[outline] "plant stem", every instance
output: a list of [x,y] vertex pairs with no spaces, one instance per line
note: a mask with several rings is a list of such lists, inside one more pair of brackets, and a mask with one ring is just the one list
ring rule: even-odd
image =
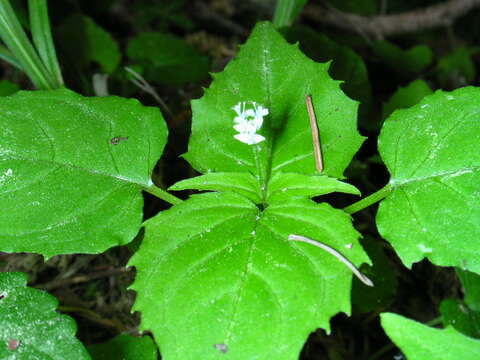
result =
[[180,199],[155,185],[151,185],[150,187],[144,187],[143,191],[144,190],[149,193],[160,199],[161,199],[173,205],[179,204],[180,203],[184,201]]
[[346,213],[353,214],[379,201],[385,198],[392,190],[392,185],[388,184],[376,192],[357,202],[343,209]]
[[277,0],[276,6],[273,19],[273,23],[277,29],[278,28],[286,26],[290,26],[299,14],[306,2],[306,0]]

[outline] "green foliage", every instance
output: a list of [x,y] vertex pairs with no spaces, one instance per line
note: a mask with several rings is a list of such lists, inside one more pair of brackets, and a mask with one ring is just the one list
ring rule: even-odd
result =
[[423,45],[419,45],[406,50],[404,50],[392,43],[387,41],[378,41],[373,44],[372,49],[376,55],[382,59],[390,68],[401,76],[410,76],[413,74],[418,74],[427,68],[433,62],[433,51],[427,46]]
[[457,273],[463,286],[464,298],[464,302],[472,309],[476,311],[480,311],[480,275],[467,271],[457,268]]
[[114,38],[107,32],[99,26],[89,17],[81,14],[75,14],[65,20],[58,29],[58,37],[64,50],[70,61],[74,63],[81,71],[85,71],[90,62],[94,62],[98,64],[102,72],[107,73],[111,73],[116,69],[120,62],[121,56],[118,45]]
[[291,25],[295,19],[300,13],[307,0],[277,0],[277,4],[275,10],[273,21],[273,24],[278,28]]
[[404,263],[408,266],[426,257],[434,263],[443,266],[458,266],[471,271],[480,272],[480,228],[478,220],[480,216],[480,194],[477,189],[480,178],[480,142],[471,140],[480,137],[480,125],[477,114],[479,110],[480,89],[470,87],[456,90],[450,93],[438,91],[411,108],[394,112],[385,122],[379,138],[379,151],[391,175],[390,184],[393,192],[381,203],[377,216],[377,225],[381,235],[391,243]]
[[141,33],[129,40],[127,48],[127,54],[129,59],[142,65],[146,68],[145,78],[164,84],[176,84],[201,80],[207,77],[210,66],[210,62],[209,58],[201,54],[190,45],[182,39],[166,33]]
[[383,118],[387,118],[394,110],[403,108],[407,108],[412,106],[416,104],[420,101],[426,96],[432,94],[433,92],[429,86],[425,81],[421,79],[417,79],[406,86],[400,88],[390,97],[388,101],[383,104]]
[[355,278],[352,287],[352,303],[359,307],[363,312],[374,311],[386,308],[394,301],[397,289],[398,282],[392,267],[392,263],[386,255],[384,244],[378,239],[367,237],[360,241],[368,255],[372,260],[373,266],[365,265],[361,267],[362,272],[370,278],[375,285],[374,287],[367,287]]
[[80,342],[75,338],[76,326],[72,319],[55,311],[58,301],[46,292],[26,287],[26,276],[21,273],[0,273],[0,358],[18,360],[36,359],[41,360],[58,360],[71,359],[86,360],[90,358],[86,350]]
[[87,348],[93,360],[157,360],[157,348],[151,337],[147,336],[139,338],[126,334],[122,334],[105,343],[92,345]]
[[18,85],[7,80],[1,80],[0,83],[0,96],[4,96],[11,95],[15,93],[19,90],[19,86]]
[[435,73],[437,80],[441,85],[443,87],[451,87],[462,86],[466,84],[470,84],[474,79],[476,74],[476,69],[471,57],[470,50],[464,47],[460,47],[445,56],[439,59]]
[[463,360],[476,360],[480,351],[480,341],[463,335],[450,327],[443,330],[429,327],[417,322],[392,313],[383,313],[381,316],[381,323],[387,334],[402,350],[409,360],[422,360],[427,359],[450,360],[462,359]]
[[473,338],[480,338],[480,312],[474,311],[468,308],[462,301],[455,299],[445,299],[440,306],[440,311],[443,318],[443,322],[445,326],[451,326],[462,333]]
[[[193,117],[192,132],[189,142],[189,152],[184,156],[199,172],[250,172],[258,176],[263,167],[275,172],[293,172],[312,175],[316,173],[312,148],[311,135],[305,103],[305,96],[312,93],[315,110],[318,115],[318,123],[322,130],[321,137],[325,171],[321,174],[341,178],[344,170],[359,147],[363,140],[356,130],[356,113],[358,104],[345,96],[339,88],[339,82],[332,80],[328,74],[328,65],[315,63],[299,52],[296,46],[288,46],[277,32],[267,30],[269,24],[257,25],[257,31],[253,32],[249,40],[241,49],[236,59],[229,64],[223,73],[215,74],[214,81],[201,100],[192,101]],[[234,139],[233,119],[235,114],[231,108],[242,101],[254,101],[269,108],[271,120],[265,123],[262,129],[262,134],[267,137],[267,142],[259,144],[260,168],[255,165],[254,151],[246,145]],[[264,178],[260,185],[266,186]],[[270,139],[275,138],[275,146]]]
[[141,225],[143,201],[140,190],[151,185],[151,173],[162,152],[167,136],[166,126],[158,109],[142,107],[137,101],[114,97],[94,98],[85,98],[67,90],[63,89],[50,92],[21,92],[11,97],[0,98],[0,110],[3,115],[0,123],[3,135],[0,141],[1,173],[0,205],[2,209],[0,217],[0,251],[19,252],[25,251],[40,253],[48,257],[58,254],[81,252],[86,253],[98,253],[112,246],[127,243],[133,239]]
[[[326,66],[312,62],[292,46],[287,44],[269,23],[258,24],[234,62],[222,73],[215,76],[215,80],[202,98],[193,104],[193,130],[187,159],[206,175],[176,184],[173,189],[192,188],[221,191],[197,195],[146,222],[143,244],[130,262],[138,271],[133,287],[137,292],[135,309],[142,312],[142,327],[152,330],[165,357],[171,359],[215,359],[226,354],[233,359],[267,358],[290,359],[298,356],[306,336],[318,326],[329,329],[329,318],[340,311],[350,313],[349,295],[352,273],[336,256],[311,245],[289,241],[289,234],[299,234],[310,237],[338,250],[357,266],[368,260],[358,241],[359,234],[354,230],[349,216],[325,203],[317,204],[308,199],[313,196],[338,191],[359,194],[356,189],[335,179],[316,175],[311,145],[307,148],[303,143],[311,136],[304,103],[305,92],[313,95],[317,111],[322,112],[322,140],[324,144],[327,174],[340,176],[361,142],[354,126],[356,105],[339,91],[338,84],[328,77]],[[269,113],[262,128],[266,141],[253,146],[236,141],[232,127],[235,114],[232,107],[242,100],[251,100],[268,107]],[[286,69],[304,69],[285,78]],[[342,154],[333,153],[338,143],[344,144]]]
[[342,85],[342,90],[350,97],[363,103],[369,103],[371,100],[371,88],[368,77],[368,72],[365,63],[359,55],[349,47],[338,44],[325,35],[317,32],[305,26],[295,26],[281,30],[287,40],[291,43],[299,42],[299,46],[302,51],[312,59],[318,62],[325,62],[333,60],[329,69],[329,73],[333,79],[344,81]]

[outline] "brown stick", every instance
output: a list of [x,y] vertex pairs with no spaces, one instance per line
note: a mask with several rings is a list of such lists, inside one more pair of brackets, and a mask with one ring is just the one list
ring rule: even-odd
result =
[[309,117],[312,136],[312,140],[313,144],[315,161],[318,172],[323,172],[323,163],[321,150],[320,143],[318,127],[316,118],[313,106],[312,99],[311,95],[306,95],[306,104]]
[[397,14],[389,15],[382,15],[369,17],[348,13],[342,12],[328,5],[325,7],[314,5],[310,5],[305,8],[304,15],[316,21],[338,28],[357,33],[368,38],[375,39],[382,39],[388,36],[413,32],[417,32],[422,30],[451,25],[455,20],[474,8],[480,6],[480,0],[450,0],[443,3],[424,8]]

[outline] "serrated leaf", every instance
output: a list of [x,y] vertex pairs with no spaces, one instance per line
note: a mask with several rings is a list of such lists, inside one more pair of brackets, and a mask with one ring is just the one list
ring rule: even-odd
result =
[[129,264],[138,269],[133,289],[138,292],[134,309],[142,311],[142,327],[153,332],[165,359],[267,359],[292,359],[297,357],[309,333],[319,327],[329,329],[329,318],[340,311],[350,313],[349,295],[352,275],[350,270],[334,256],[312,245],[288,241],[288,235],[294,233],[310,237],[337,249],[357,265],[368,260],[358,242],[359,234],[355,231],[347,214],[326,204],[317,204],[309,200],[291,199],[268,206],[263,212],[242,195],[227,192],[196,195],[146,222],[145,237],[139,250]]
[[62,23],[57,32],[59,38],[62,44],[62,47],[67,54],[70,60],[78,66],[81,71],[85,69],[90,61],[94,61],[100,65],[103,72],[107,73],[111,73],[116,69],[120,62],[121,54],[117,43],[111,35],[93,21],[90,17],[80,14],[76,14],[69,17]]
[[166,142],[167,130],[159,109],[143,107],[138,101],[113,97],[85,98],[66,89],[53,91],[21,92],[13,96],[0,98],[0,131],[2,135],[0,141],[0,250],[7,252],[37,252],[49,257],[57,254],[74,253],[99,253],[112,246],[127,243],[133,239],[141,226],[143,202],[141,190],[151,184],[150,176]]
[[55,311],[58,301],[52,296],[45,292],[31,288],[26,287],[26,275],[21,273],[0,273],[0,359],[23,359],[56,360],[72,359],[79,360],[90,358],[85,348],[75,337],[76,325],[72,319]]
[[308,27],[300,25],[293,26],[281,29],[281,32],[290,43],[299,42],[299,46],[302,51],[313,60],[320,62],[332,61],[329,72],[333,79],[342,81],[342,90],[350,97],[363,103],[367,103],[371,101],[372,95],[372,91],[368,76],[368,72],[365,64],[362,58],[351,48],[347,46],[341,45],[328,37],[324,34],[317,32]]
[[261,196],[262,192],[260,189],[260,185],[257,179],[250,173],[209,173],[204,175],[180,181],[171,186],[168,190],[183,190],[190,189],[224,191],[232,191],[242,195],[253,201],[255,203],[259,203],[262,201]]
[[[313,151],[312,138],[305,101],[305,96],[311,93],[317,117],[325,167],[322,174],[340,178],[353,155],[358,149],[363,140],[356,130],[356,113],[358,104],[345,96],[340,89],[339,82],[331,79],[328,74],[328,64],[321,64],[313,62],[300,52],[296,46],[288,44],[270,23],[260,23],[255,28],[247,43],[240,50],[236,59],[229,64],[224,72],[215,74],[215,80],[202,98],[192,102],[193,117],[192,132],[189,145],[189,150],[185,157],[196,169],[203,173],[210,172],[249,172],[258,176],[260,170],[255,158],[253,147],[234,139],[236,132],[233,128],[235,113],[232,108],[240,102],[253,101],[269,109],[269,115],[264,119],[261,135],[267,137],[265,141],[257,145],[261,166],[267,170],[267,174],[278,172],[293,172],[311,175],[316,173]],[[265,187],[269,175],[263,177],[260,185]]]
[[166,33],[145,32],[139,34],[128,41],[127,50],[127,54],[130,59],[140,62],[146,69],[146,77],[157,82],[167,84],[176,84],[194,81],[198,81],[207,78],[210,67],[210,61],[208,57],[200,53],[183,39]]
[[452,92],[437,92],[410,109],[396,111],[386,120],[379,138],[379,151],[391,174],[390,184],[392,191],[380,205],[377,216],[377,223],[379,231],[394,247],[402,260],[407,266],[426,257],[435,264],[443,266],[457,266],[476,272],[480,272],[480,195],[479,187],[480,179],[480,130],[480,89],[470,87],[456,90]]
[[157,360],[157,348],[151,337],[147,336],[140,337],[136,337],[126,334],[121,334],[105,343],[92,345],[88,346],[88,350],[93,360]]
[[426,359],[447,360],[477,360],[480,353],[480,341],[463,335],[452,328],[440,329],[432,328],[420,323],[392,313],[383,313],[381,316],[381,324],[387,334],[404,353],[409,360],[422,360]]

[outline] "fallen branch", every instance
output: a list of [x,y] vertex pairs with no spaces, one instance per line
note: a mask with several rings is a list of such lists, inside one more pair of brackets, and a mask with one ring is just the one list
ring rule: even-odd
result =
[[369,17],[348,13],[344,13],[328,5],[324,6],[312,5],[307,6],[303,14],[307,17],[318,22],[348,31],[353,32],[370,39],[379,40],[389,36],[414,32],[438,27],[451,25],[455,20],[464,15],[475,7],[480,6],[480,0],[450,0],[443,3],[424,8],[402,13],[390,15],[382,15]]

